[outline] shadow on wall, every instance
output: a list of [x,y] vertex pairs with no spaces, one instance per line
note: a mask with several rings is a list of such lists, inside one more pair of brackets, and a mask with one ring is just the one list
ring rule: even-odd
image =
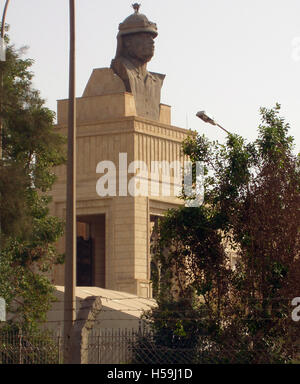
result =
[[[91,327],[91,330],[96,331],[106,329],[130,329],[138,330],[141,323],[140,316],[146,311],[157,305],[154,300],[142,298],[134,295],[121,292],[108,290],[96,287],[76,287],[76,311],[77,317],[76,324],[76,328],[82,328],[85,326]],[[53,304],[52,308],[48,313],[45,328],[49,329],[60,335],[63,335],[64,313],[64,287],[57,286],[55,294],[57,301]],[[86,321],[90,321],[89,325]]]

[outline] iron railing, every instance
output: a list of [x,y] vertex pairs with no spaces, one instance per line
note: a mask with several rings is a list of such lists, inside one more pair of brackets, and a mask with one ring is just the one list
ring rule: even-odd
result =
[[[277,338],[264,336],[260,339],[253,340],[244,335],[240,338],[233,335],[222,339],[213,337],[208,334],[198,335],[198,337],[186,337],[155,332],[148,328],[142,326],[138,329],[97,329],[90,332],[85,340],[77,340],[82,356],[86,356],[83,362],[91,364],[222,364],[235,364],[296,363],[300,363],[300,346],[298,333],[291,334],[285,338]],[[13,331],[0,329],[0,364],[56,364],[63,363],[63,339],[60,334],[55,335],[48,332],[29,333],[19,330]]]
[[54,335],[47,332],[34,332],[36,333],[25,332],[21,330],[0,330],[0,364],[57,364],[62,363],[62,337],[59,335]]

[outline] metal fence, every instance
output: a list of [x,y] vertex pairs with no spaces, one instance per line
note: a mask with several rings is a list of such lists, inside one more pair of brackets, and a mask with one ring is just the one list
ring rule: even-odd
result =
[[189,340],[179,337],[174,337],[166,342],[149,329],[130,330],[126,329],[108,329],[90,333],[88,343],[88,362],[94,364],[208,364],[239,364],[300,363],[300,349],[298,336],[288,344],[280,342],[282,340],[259,340],[256,345],[246,339],[241,339],[223,340],[215,341],[208,335],[204,335],[196,339],[190,338]]
[[55,364],[62,363],[62,339],[60,335],[55,335],[43,332],[35,333],[23,332],[20,330],[0,330],[0,364]]
[[91,332],[88,339],[88,359],[89,363],[94,364],[113,364],[132,363],[132,350],[131,345],[136,341],[138,337],[138,333],[134,330],[122,329],[104,329]]
[[[153,363],[157,360],[151,351],[151,345],[153,345],[153,333],[150,329],[142,328],[138,330],[134,329],[104,329],[91,332],[88,339],[88,360],[90,364],[119,364],[142,363],[149,361],[149,358],[153,357]],[[156,351],[156,355],[161,355],[161,351]]]
[[[298,332],[288,342],[279,338],[257,340],[256,344],[246,339],[235,338],[220,340],[214,340],[208,335],[186,338],[174,335],[170,338],[154,332],[147,328],[140,327],[139,329],[98,329],[89,333],[87,341],[83,344],[82,340],[77,340],[79,346],[84,347],[88,357],[87,362],[91,364],[206,364],[246,363],[250,364],[275,363],[300,363],[300,346]],[[63,337],[43,332],[31,334],[20,331],[5,331],[0,329],[0,364],[56,364],[63,363]]]

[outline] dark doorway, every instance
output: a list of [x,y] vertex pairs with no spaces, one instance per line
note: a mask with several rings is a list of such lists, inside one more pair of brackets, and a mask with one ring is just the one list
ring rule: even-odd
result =
[[105,288],[105,214],[99,215],[83,215],[77,217],[77,286],[94,286],[102,288]]
[[93,282],[92,276],[93,272],[93,242],[91,238],[85,240],[82,236],[78,236],[77,239],[77,286],[92,286]]
[[160,216],[150,215],[150,256],[151,254],[150,263],[150,279],[152,283],[152,297],[156,299],[157,298],[158,298],[159,291],[158,286],[159,288],[160,270],[160,265],[158,261],[155,257],[156,250],[155,249],[157,246],[158,230],[159,220]]

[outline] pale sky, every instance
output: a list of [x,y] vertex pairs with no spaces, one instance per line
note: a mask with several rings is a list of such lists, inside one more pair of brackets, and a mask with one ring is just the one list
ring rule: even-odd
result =
[[[282,105],[282,114],[291,125],[291,134],[295,137],[297,148],[300,152],[300,0],[141,0],[142,6],[140,11],[159,26],[155,56],[148,66],[148,70],[166,74],[161,101],[172,106],[172,124],[184,128],[190,128],[206,134],[211,139],[224,140],[224,132],[206,124],[194,116],[196,112],[203,109],[213,115],[218,122],[231,132],[240,134],[250,140],[256,139],[260,106],[273,107],[277,101]],[[16,47],[30,46],[26,56],[35,60],[33,70],[35,74],[34,86],[39,89],[49,108],[56,111],[56,100],[68,97],[69,11],[69,0],[10,0],[6,21],[10,26],[10,38]],[[135,0],[77,0],[77,96],[81,96],[93,68],[108,67],[115,54],[118,25],[133,12],[131,5]],[[0,0],[1,14],[5,2]]]

